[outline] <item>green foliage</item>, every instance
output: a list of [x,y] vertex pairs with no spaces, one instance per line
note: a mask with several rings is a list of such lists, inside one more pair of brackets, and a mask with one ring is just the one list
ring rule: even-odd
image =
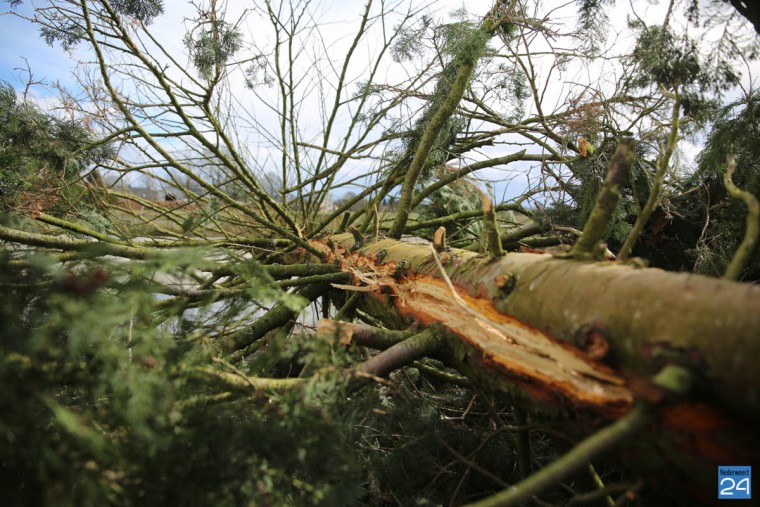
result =
[[605,42],[607,36],[609,25],[609,19],[606,8],[609,5],[614,4],[614,0],[575,0],[578,7],[578,28],[579,34],[584,38],[584,45],[583,50],[593,55],[600,50],[600,45]]
[[[544,208],[543,213],[537,217],[541,223],[569,226],[582,230],[595,204],[608,170],[609,164],[616,148],[616,143],[604,143],[600,149],[587,157],[579,157],[572,164],[574,178],[566,187],[572,200],[568,202],[558,201]],[[636,148],[637,154],[637,161],[631,169],[629,184],[622,189],[620,199],[608,226],[605,240],[614,248],[623,243],[631,230],[639,211],[648,198],[651,188],[651,171],[642,161],[649,155],[644,144],[640,143]]]
[[[392,47],[392,57],[398,61],[410,60],[416,55],[422,54],[425,47],[424,41],[431,39],[436,52],[435,58],[443,61],[443,66],[430,99],[422,113],[416,120],[408,135],[404,137],[403,146],[405,154],[404,160],[411,162],[411,156],[415,151],[431,119],[451,90],[461,65],[477,62],[485,52],[490,35],[479,28],[476,23],[465,19],[465,12],[458,14],[462,19],[456,22],[434,26],[429,18],[425,17],[416,25],[403,30]],[[467,122],[461,115],[453,114],[439,133],[425,163],[419,181],[429,180],[432,176],[432,171],[450,159],[457,137],[467,127]]]
[[[63,14],[49,17],[48,23],[40,28],[40,33],[44,41],[49,45],[59,43],[64,50],[69,51],[87,38],[87,33],[83,25]],[[134,19],[148,25],[159,15],[163,13],[164,9],[163,0],[112,0],[109,4],[115,15]],[[13,7],[22,4],[23,0],[6,0]],[[88,8],[92,10],[94,6],[89,4]]]
[[637,63],[641,74],[636,78],[644,85],[653,82],[669,89],[674,89],[683,85],[706,79],[700,64],[697,43],[684,36],[679,37],[672,31],[658,26],[650,27],[641,26],[636,46],[631,55],[631,60]]
[[[603,153],[591,155],[576,161],[573,167],[575,176],[579,179],[573,194],[579,206],[578,221],[574,226],[579,229],[583,228],[595,204],[608,170],[609,162],[614,152],[614,147],[610,146]],[[639,207],[649,194],[649,185],[646,185],[646,190],[641,192],[642,202],[636,203],[628,187],[623,189],[621,197],[614,211],[607,230],[607,241],[611,243],[622,243],[632,228],[631,224],[635,219]],[[646,181],[641,164],[635,164],[632,170],[632,181],[637,181],[641,184],[642,180]]]
[[[0,285],[6,296],[0,304],[0,449],[0,494],[10,505],[378,505],[393,498],[405,505],[428,505],[484,496],[500,488],[493,480],[471,472],[452,451],[466,455],[510,483],[517,481],[511,433],[493,428],[494,422],[512,424],[509,410],[463,388],[423,378],[414,367],[393,374],[392,383],[350,392],[345,368],[360,360],[363,352],[336,344],[334,339],[311,335],[280,335],[239,366],[248,373],[296,375],[306,363],[313,371],[304,387],[273,393],[233,387],[207,372],[211,358],[205,344],[234,321],[241,307],[232,304],[227,310],[210,311],[215,299],[211,295],[193,304],[213,314],[213,328],[205,326],[197,313],[192,326],[180,325],[188,305],[165,305],[157,312],[154,280],[188,275],[209,253],[199,250],[181,250],[173,254],[130,265],[82,260],[64,268],[48,256],[35,254],[12,260],[4,252],[0,257]],[[259,300],[275,293],[280,301],[285,295],[270,286],[254,262],[237,270],[255,274],[246,279]],[[242,372],[222,361],[223,372]]]
[[[732,152],[738,162],[734,179],[740,187],[760,196],[760,149],[756,141],[760,130],[757,96],[753,94],[746,99],[730,104],[719,110],[702,152],[697,157],[698,168],[693,174],[681,177],[672,182],[673,191],[666,196],[662,207],[655,212],[634,254],[648,258],[652,265],[670,270],[681,270],[721,277],[745,234],[745,218],[747,211],[744,204],[729,197],[723,183],[726,155]],[[760,253],[755,252],[741,277],[745,281],[760,281]]]
[[[483,203],[482,197],[483,193],[474,181],[467,178],[461,178],[433,193],[427,198],[427,205],[420,209],[419,220],[425,220],[447,216],[462,212],[482,209]],[[477,241],[482,229],[482,217],[468,219],[452,220],[446,224],[447,237],[449,241],[462,240]]]
[[681,98],[683,113],[693,119],[696,126],[704,125],[715,108],[715,101],[710,98],[710,94],[720,94],[739,84],[740,75],[734,69],[730,60],[726,59],[709,60],[703,57],[703,48],[686,34],[678,35],[670,29],[658,26],[648,27],[636,21],[630,25],[639,32],[636,45],[632,53],[623,60],[628,68],[629,81],[627,85],[637,88],[646,87],[652,84],[663,87],[670,91],[677,90]]
[[[25,250],[0,255],[0,379],[0,498],[12,505],[456,505],[478,499],[519,481],[512,406],[479,391],[446,383],[417,363],[356,391],[350,369],[368,358],[368,351],[316,335],[310,327],[318,310],[296,319],[285,311],[277,329],[262,326],[261,338],[228,357],[214,357],[219,339],[243,335],[275,308],[304,311],[306,299],[281,290],[253,256],[261,252],[234,236],[287,229],[294,245],[312,237],[287,204],[273,211],[221,175],[211,153],[192,166],[219,194],[184,192],[200,205],[168,207],[137,216],[156,226],[167,216],[181,229],[178,239],[222,236],[239,251],[178,249],[139,261],[102,261],[103,242],[64,261]],[[458,75],[482,80],[471,87],[504,120],[517,122],[531,93],[522,67],[504,51],[487,58],[489,35],[468,18],[464,9],[453,14],[454,23],[435,25],[429,16],[399,32],[389,53],[397,63],[420,59],[423,74],[397,85],[349,79],[358,89],[353,99],[337,89],[341,107],[370,129],[365,133],[353,127],[338,147],[360,142],[345,155],[330,149],[313,164],[302,135],[307,128],[293,128],[294,138],[275,143],[286,157],[300,149],[304,179],[319,173],[310,186],[328,192],[344,159],[382,156],[384,173],[396,186]],[[581,95],[567,104],[577,110],[514,126],[514,133],[542,139],[565,154],[562,141],[544,129],[566,120],[555,132],[587,135],[599,149],[568,163],[574,178],[561,184],[568,198],[546,209],[544,221],[582,228],[597,197],[615,146],[604,137],[624,118],[639,114],[637,100],[616,102],[634,88],[662,86],[679,92],[687,114],[701,121],[710,111],[706,93],[723,91],[738,79],[729,64],[702,62],[696,42],[659,27],[639,27],[639,40],[626,68],[629,81],[602,111],[597,92],[586,110]],[[94,206],[83,206],[83,174],[113,154],[107,146],[91,146],[94,139],[83,126],[41,113],[4,84],[0,92],[0,200],[2,211],[16,206],[24,192],[48,181],[56,191],[49,213],[72,216],[100,233],[112,229],[111,219]],[[179,100],[165,101],[155,81],[164,65],[143,67],[126,52],[119,68],[149,85],[128,100],[138,122],[149,117],[153,134],[128,135],[138,152],[154,141],[168,149],[199,132],[213,143],[236,129],[236,110],[205,107],[217,101],[214,88],[243,45],[240,29],[198,6],[199,16],[183,43],[205,86],[177,89]],[[417,183],[421,189],[446,170],[444,163],[482,144],[519,146],[520,140],[505,139],[476,112],[459,110],[448,100],[447,123],[439,130]],[[704,167],[714,168],[729,140],[748,144],[736,176],[740,186],[758,188],[754,103],[739,112],[726,112],[714,129]],[[163,12],[163,2],[156,0],[88,2],[97,33],[119,45],[117,21],[137,30]],[[713,219],[697,249],[717,265],[728,255],[739,233],[739,204],[722,200],[710,212]],[[611,243],[622,242],[650,189],[651,166],[637,165],[606,232]],[[422,220],[482,208],[482,191],[463,178],[429,196],[417,217]],[[608,0],[579,0],[579,25],[592,52],[604,41]],[[42,37],[70,49],[85,37],[81,14],[59,16],[49,9]],[[266,54],[245,59],[247,86],[273,83]],[[558,456],[548,437],[534,427],[531,422],[532,462],[540,466]],[[447,222],[448,240],[477,240],[481,217]],[[505,17],[545,38],[562,37],[561,32],[523,12]],[[148,175],[155,164],[176,178],[160,150],[146,150],[147,160],[123,169]],[[565,505],[576,485],[568,482],[535,501]],[[291,263],[296,253],[271,247],[260,258]],[[496,29],[512,51],[528,54],[510,43],[517,26],[506,22]],[[371,139],[384,126],[401,139],[400,147]],[[657,123],[657,111],[632,122],[631,131]],[[284,378],[297,388],[258,388],[253,386]],[[175,121],[182,108],[194,124],[179,133]],[[250,176],[268,165],[263,158],[239,169]],[[236,220],[234,230],[217,223],[226,208]],[[363,305],[346,314],[378,322]],[[421,97],[429,99],[412,118],[393,117],[418,106]],[[395,192],[392,183],[380,181],[380,198]],[[571,438],[575,430],[563,420],[557,434]],[[279,201],[281,182],[262,186]],[[472,62],[496,64],[470,73]],[[444,369],[443,363],[423,359],[425,367]],[[109,19],[109,5],[126,19]],[[341,289],[333,304],[354,292]],[[265,135],[267,125],[248,124]],[[704,180],[718,177],[701,168]],[[689,209],[701,209],[702,195]],[[570,56],[556,55],[560,67]],[[398,327],[410,325],[397,316]]]
[[[10,505],[349,505],[356,496],[358,479],[347,431],[336,431],[335,406],[346,396],[335,381],[312,384],[307,389],[269,398],[253,391],[234,392],[201,369],[210,359],[203,346],[205,329],[174,325],[187,307],[157,313],[149,277],[178,276],[195,263],[200,252],[184,251],[166,258],[132,266],[83,261],[62,269],[47,256],[26,256],[23,266],[3,253],[0,259],[0,284],[6,296],[0,305],[0,439],[0,494]],[[251,277],[257,295],[273,291]],[[231,314],[218,314],[217,329],[223,329]],[[215,300],[211,296],[201,303],[209,306]]]
[[59,20],[55,25],[44,26],[40,28],[40,35],[47,44],[51,46],[58,42],[65,51],[70,51],[86,38],[86,32],[78,25],[72,22],[68,22],[63,20]]
[[[410,155],[407,161],[411,162],[411,158],[424,134],[431,119],[439,107],[442,100],[446,97],[455,78],[457,70],[454,66],[447,66],[443,71],[443,77],[439,81],[430,102],[427,106],[409,134],[404,139],[405,152]],[[464,119],[454,113],[439,132],[431,149],[420,177],[420,181],[428,180],[432,175],[432,170],[444,163],[450,158],[452,149],[457,140],[457,136],[465,126]]]
[[[365,505],[461,505],[499,491],[506,484],[516,484],[519,480],[514,434],[504,425],[515,425],[515,418],[510,406],[490,399],[487,395],[464,388],[441,385],[424,377],[414,367],[392,374],[393,385],[381,388],[374,393],[375,409],[367,412],[361,424],[369,429],[358,442],[360,454],[368,471],[366,488],[373,498]],[[540,441],[534,432],[534,452],[541,460],[549,451],[548,441]],[[492,472],[496,479],[482,474],[475,467]],[[476,464],[471,468],[465,460]]]
[[61,189],[56,192],[60,208],[72,202],[80,202],[84,189],[80,181],[81,176],[94,165],[102,162],[112,156],[114,152],[110,146],[104,144],[91,146],[95,139],[88,129],[78,122],[60,118],[42,111],[31,102],[20,100],[11,84],[3,82],[0,86],[0,209],[6,211],[19,204],[23,192],[33,188],[42,195],[45,189]]
[[245,84],[248,89],[253,89],[259,85],[271,86],[275,81],[274,77],[270,75],[269,65],[265,56],[263,55],[258,55],[251,58],[249,66],[245,70]]
[[482,55],[486,44],[490,36],[478,28],[478,24],[468,19],[467,11],[461,9],[452,13],[452,17],[457,20],[451,23],[435,25],[431,16],[423,15],[412,25],[403,27],[399,32],[391,48],[391,55],[395,61],[400,62],[410,61],[417,57],[422,56],[426,48],[431,42],[437,53],[437,58],[444,57],[448,61],[456,58],[468,62],[476,62]]
[[[309,369],[309,383],[300,402],[329,408],[335,416],[336,431],[342,431],[349,438],[361,471],[363,493],[353,505],[435,505],[463,503],[464,499],[482,497],[500,490],[499,484],[471,470],[454,453],[465,455],[506,482],[513,483],[518,481],[513,434],[493,425],[515,423],[509,405],[497,403],[469,389],[450,385],[423,376],[417,368],[409,367],[391,374],[389,382],[348,394],[345,389],[347,384],[344,369],[362,360],[363,352],[335,344],[333,337],[292,335],[287,339],[280,334],[258,351],[247,366],[260,373],[268,373],[260,367],[269,364],[269,375],[285,371],[295,376],[305,367]],[[549,451],[551,445],[545,440],[533,448],[540,460]],[[310,438],[310,433],[302,434],[298,438]]]
[[164,9],[163,0],[112,0],[110,3],[113,9],[119,14],[129,16],[146,24],[150,24],[154,18],[163,13]]
[[492,91],[501,103],[509,105],[509,109],[501,113],[507,122],[517,122],[523,117],[525,104],[526,100],[530,97],[531,93],[526,76],[522,68],[516,62],[509,64],[499,63],[498,70],[494,75],[498,78]]
[[442,54],[469,63],[475,63],[483,54],[487,43],[490,38],[490,34],[480,29],[477,24],[466,20],[458,22],[440,25],[436,30],[436,34],[441,40],[440,50]]
[[184,43],[188,50],[195,66],[201,76],[205,79],[212,79],[242,46],[242,33],[233,25],[225,21],[213,21],[208,29],[204,28],[196,32],[189,33],[185,36]]
[[420,48],[423,41],[432,25],[432,18],[429,16],[421,16],[414,25],[401,28],[390,50],[391,55],[394,61],[399,62],[404,62],[409,61],[420,54]]
[[[729,198],[722,182],[727,154],[732,153],[736,160],[736,171],[732,179],[739,187],[750,192],[756,196],[760,196],[760,147],[756,141],[760,136],[760,100],[755,93],[743,100],[728,105],[720,111],[705,144],[705,148],[698,157],[698,170],[692,181],[709,190],[710,219],[706,226],[702,240],[694,251],[696,266],[700,272],[721,276],[745,234],[745,220],[736,218],[746,216],[746,207],[742,202]],[[744,272],[744,280],[760,280],[760,253],[756,251]],[[702,226],[706,217],[700,216]]]
[[746,98],[728,105],[719,111],[714,121],[712,129],[707,138],[704,149],[700,154],[698,158],[699,173],[704,177],[716,176],[722,177],[725,167],[727,153],[733,153],[737,163],[737,169],[733,179],[738,186],[757,194],[760,190],[760,147],[756,141],[760,136],[760,97],[755,93]]

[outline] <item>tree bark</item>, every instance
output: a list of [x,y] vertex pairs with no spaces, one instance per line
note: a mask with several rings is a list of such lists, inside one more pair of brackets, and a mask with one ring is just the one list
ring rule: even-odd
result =
[[[658,457],[647,456],[646,467],[664,461],[679,468],[693,485],[704,486],[718,464],[758,461],[760,449],[756,428],[760,411],[760,379],[752,367],[760,357],[760,287],[701,276],[644,269],[612,262],[583,262],[540,254],[512,253],[497,259],[454,249],[437,254],[429,243],[376,238],[358,244],[352,235],[345,234],[312,243],[368,289],[363,296],[419,325],[441,324],[451,336],[446,353],[453,364],[482,387],[521,399],[529,409],[558,419],[564,432],[580,437],[598,428],[601,421],[619,419],[629,412],[637,398],[658,404],[661,433],[646,436]],[[697,394],[691,399],[668,404],[668,396],[648,379],[668,364],[683,366],[695,376]]]
[[[440,259],[456,295],[447,286],[429,244],[386,239],[368,240],[361,246],[350,234],[331,236],[328,241],[314,242],[345,270],[354,273],[355,280],[374,287],[368,294],[394,303],[398,312],[422,323],[443,322],[448,328],[467,336],[471,343],[496,358],[511,354],[500,344],[472,340],[473,312],[498,328],[526,334],[528,340],[545,342],[540,357],[548,351],[576,366],[585,378],[602,378],[608,387],[626,382],[609,378],[611,367],[618,371],[630,370],[650,376],[666,363],[679,363],[694,370],[703,382],[707,401],[754,419],[760,417],[760,379],[753,371],[752,363],[760,358],[760,340],[756,340],[760,322],[760,287],[689,274],[665,272],[608,262],[588,263],[556,258],[549,254],[510,253],[497,261],[458,249],[442,253]],[[595,368],[604,373],[593,374],[585,369]],[[440,301],[441,309],[434,308],[431,301]],[[457,296],[465,303],[466,308],[454,301]],[[506,340],[512,349],[521,347]],[[457,324],[454,316],[467,320]],[[554,359],[541,368],[557,363]],[[603,349],[610,351],[598,358]]]

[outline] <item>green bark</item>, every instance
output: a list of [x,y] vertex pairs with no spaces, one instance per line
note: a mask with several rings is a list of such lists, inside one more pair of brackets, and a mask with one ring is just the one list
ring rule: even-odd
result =
[[357,371],[362,374],[383,377],[395,370],[438,351],[444,343],[441,330],[431,327],[405,340],[393,345],[377,355],[373,356],[357,367]]
[[760,204],[755,196],[750,192],[741,189],[735,185],[732,179],[733,173],[735,169],[735,162],[733,156],[729,155],[726,172],[724,175],[724,183],[728,192],[732,197],[743,201],[748,209],[745,234],[731,261],[724,274],[724,278],[730,280],[738,280],[744,267],[745,267],[756,247],[760,236]]
[[[616,264],[580,263],[543,254],[511,253],[494,262],[465,251],[452,249],[444,266],[457,292],[546,334],[550,339],[566,342],[585,352],[587,336],[594,334],[609,345],[609,353],[601,359],[618,369],[629,369],[644,375],[652,375],[665,363],[677,363],[698,372],[701,378],[708,379],[701,393],[703,401],[745,418],[760,418],[760,377],[754,374],[754,364],[760,356],[760,341],[756,338],[760,325],[760,287],[684,273],[670,273],[655,269],[642,269]],[[396,277],[402,281],[413,273],[418,280],[422,274],[440,279],[441,275],[432,254],[431,245],[381,239],[358,249],[358,253],[381,252],[379,264],[395,263],[405,275]],[[350,249],[355,245],[351,235],[331,236],[332,241]],[[440,289],[442,299],[446,297],[444,289]],[[448,296],[450,308],[456,307]]]
[[501,239],[499,233],[499,229],[494,210],[493,204],[489,197],[484,196],[483,203],[483,232],[486,244],[486,250],[493,259],[504,255],[504,251],[502,247]]
[[[282,303],[277,303],[274,307],[248,327],[232,334],[219,339],[214,343],[214,347],[223,354],[229,354],[244,349],[263,337],[269,332],[283,326],[296,316],[297,311]],[[327,291],[328,285],[321,283],[316,283],[303,288],[297,293],[311,303]]]
[[671,130],[664,153],[659,156],[656,163],[655,180],[653,184],[647,201],[638,216],[631,231],[626,239],[617,256],[619,260],[624,261],[629,257],[636,243],[641,235],[648,220],[652,213],[660,202],[659,198],[669,163],[671,157],[677,146],[678,140],[679,118],[681,102],[676,95],[672,110],[672,119]]
[[451,64],[457,71],[448,93],[440,102],[427,124],[406,173],[395,218],[389,234],[393,238],[400,238],[404,231],[412,207],[414,190],[421,173],[440,133],[458,106],[467,88],[481,53],[485,48],[487,41],[501,25],[493,10],[486,18],[479,29],[481,33],[473,36],[479,36],[479,46],[471,53],[457,56]]
[[573,256],[583,256],[591,254],[599,242],[606,238],[607,228],[620,197],[622,188],[627,180],[629,172],[635,160],[634,141],[629,139],[619,141],[614,157],[609,167],[608,173],[594,207],[585,225],[581,236],[574,246],[572,252]]

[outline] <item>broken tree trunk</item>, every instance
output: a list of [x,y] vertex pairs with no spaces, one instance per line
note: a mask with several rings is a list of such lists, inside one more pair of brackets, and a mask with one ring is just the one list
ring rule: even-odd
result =
[[417,325],[441,324],[454,339],[449,340],[448,359],[481,386],[522,398],[534,409],[563,421],[563,430],[579,436],[591,431],[603,421],[620,418],[631,410],[635,398],[658,402],[664,394],[647,379],[668,363],[685,367],[696,377],[696,396],[691,400],[664,405],[659,413],[661,432],[650,436],[657,456],[646,455],[647,467],[675,466],[697,489],[711,483],[717,464],[756,462],[760,447],[755,429],[760,415],[760,379],[753,366],[760,358],[760,287],[693,275],[673,273],[606,262],[583,262],[540,254],[513,253],[497,259],[459,250],[436,252],[429,243],[376,238],[358,242],[353,235],[343,234],[312,242],[332,261],[337,261],[376,307],[384,304]]

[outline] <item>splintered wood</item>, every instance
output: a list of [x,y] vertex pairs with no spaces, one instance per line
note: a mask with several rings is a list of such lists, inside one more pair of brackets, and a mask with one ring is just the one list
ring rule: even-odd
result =
[[[460,341],[465,351],[463,361],[478,370],[489,372],[491,386],[512,391],[516,385],[534,399],[562,409],[590,410],[609,417],[618,417],[629,410],[633,401],[632,393],[626,388],[624,379],[611,369],[595,360],[583,351],[549,336],[509,316],[498,312],[489,297],[473,296],[464,289],[451,284],[444,272],[423,274],[410,269],[406,272],[401,271],[397,261],[383,262],[384,240],[373,245],[371,252],[352,251],[337,242],[318,244],[332,260],[338,262],[342,270],[353,274],[352,290],[365,290],[369,295],[393,305],[400,314],[422,325],[440,324]],[[437,255],[430,249],[430,255]]]
[[441,323],[475,352],[470,354],[470,361],[480,363],[495,374],[501,374],[506,380],[519,386],[535,399],[569,407],[590,409],[613,416],[623,414],[629,409],[633,399],[622,378],[610,369],[585,357],[583,353],[566,344],[557,341],[545,334],[495,310],[488,300],[472,297],[457,290],[464,305],[455,303],[450,288],[436,278],[424,276],[398,284],[394,303],[399,312],[425,324]]

